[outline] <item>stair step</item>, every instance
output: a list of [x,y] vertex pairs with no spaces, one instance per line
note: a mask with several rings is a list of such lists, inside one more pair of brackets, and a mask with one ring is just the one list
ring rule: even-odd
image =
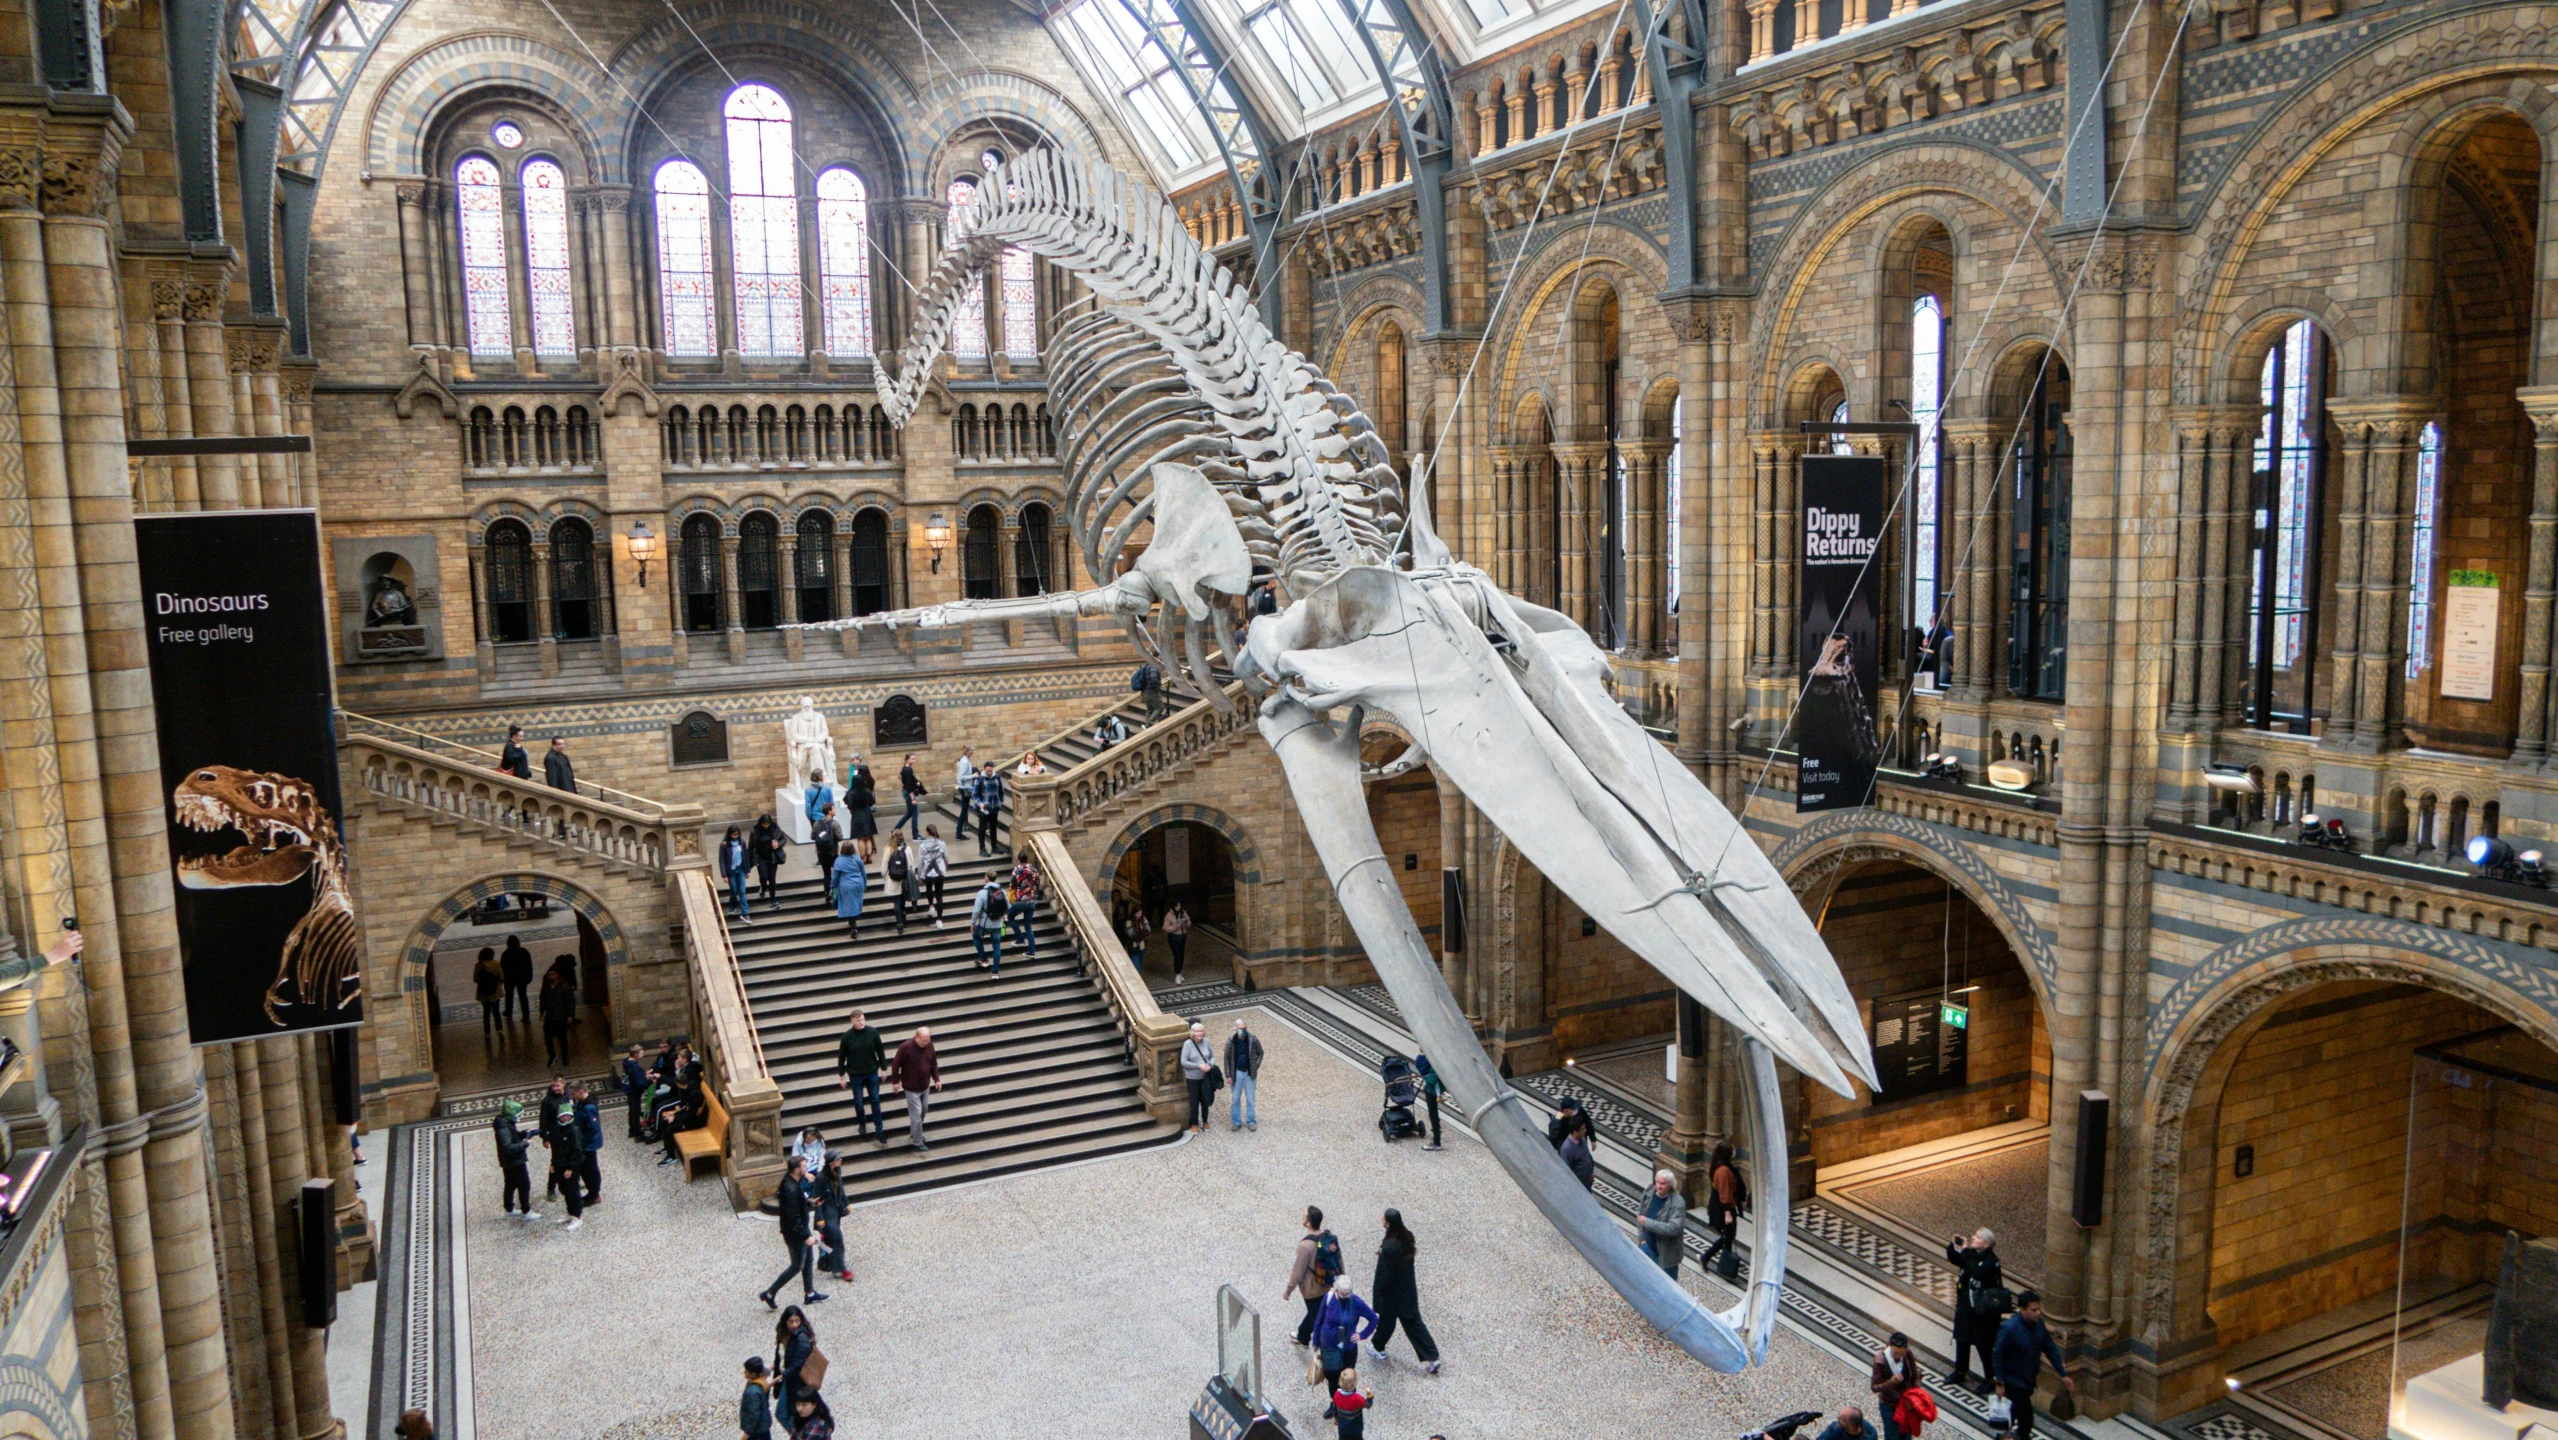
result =
[[1066,1132],[1049,1132],[1041,1143],[965,1142],[936,1137],[936,1126],[927,1118],[928,1153],[919,1155],[904,1145],[902,1101],[889,1146],[865,1158],[858,1155],[845,1167],[852,1196],[856,1201],[882,1199],[948,1185],[1158,1147],[1176,1142],[1183,1132],[1181,1127],[1153,1120],[1132,1105],[1127,1122],[1105,1126],[1082,1126]]

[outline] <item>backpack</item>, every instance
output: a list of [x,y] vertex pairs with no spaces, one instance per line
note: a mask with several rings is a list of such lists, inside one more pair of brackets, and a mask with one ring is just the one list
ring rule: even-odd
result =
[[1344,1271],[1342,1254],[1338,1240],[1329,1230],[1318,1233],[1315,1238],[1315,1250],[1312,1263],[1313,1275],[1327,1287]]
[[1140,665],[1132,674],[1129,687],[1132,692],[1142,692],[1148,688],[1150,665]]
[[1732,1207],[1736,1215],[1745,1214],[1751,1210],[1752,1200],[1750,1188],[1744,1172],[1735,1164],[1726,1164],[1735,1177],[1735,1193]]
[[902,882],[907,876],[909,867],[903,849],[892,850],[886,866],[887,875],[891,880]]

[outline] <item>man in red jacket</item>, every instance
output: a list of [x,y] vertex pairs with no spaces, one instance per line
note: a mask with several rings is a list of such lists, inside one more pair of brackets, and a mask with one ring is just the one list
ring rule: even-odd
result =
[[929,1091],[941,1089],[942,1083],[930,1032],[927,1027],[918,1027],[910,1038],[899,1046],[892,1057],[889,1068],[905,1098],[912,1148],[920,1153],[929,1153],[923,1130]]
[[1905,1434],[1898,1413],[1903,1396],[1922,1381],[1905,1333],[1895,1332],[1890,1335],[1886,1347],[1873,1361],[1870,1383],[1884,1440],[1904,1440]]

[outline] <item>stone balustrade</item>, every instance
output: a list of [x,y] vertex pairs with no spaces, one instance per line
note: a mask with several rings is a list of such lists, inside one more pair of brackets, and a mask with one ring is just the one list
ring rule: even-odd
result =
[[698,805],[663,805],[610,791],[613,798],[561,791],[496,770],[493,758],[470,751],[476,762],[438,754],[422,746],[356,727],[347,729],[340,740],[342,770],[376,800],[423,812],[483,831],[516,835],[627,871],[661,873],[701,859],[699,834],[705,815]]
[[1226,689],[1230,709],[1222,711],[1207,699],[1200,699],[1071,770],[1035,778],[1012,777],[1015,825],[1024,831],[1069,826],[1144,790],[1150,783],[1226,746],[1253,727],[1258,707],[1238,683]]
[[1188,1117],[1187,1093],[1178,1057],[1188,1032],[1187,1021],[1164,1013],[1113,931],[1106,910],[1076,867],[1063,837],[1053,826],[1026,833],[1021,842],[1045,881],[1048,898],[1063,923],[1082,972],[1096,980],[1123,1037],[1129,1059],[1140,1072],[1140,1098],[1152,1115],[1165,1122],[1180,1123]]
[[780,1114],[784,1094],[768,1072],[722,912],[707,869],[693,867],[669,875],[669,901],[683,935],[691,987],[693,1032],[705,1060],[707,1079],[729,1115],[728,1132],[722,1137],[723,1173],[732,1206],[741,1211],[757,1205],[776,1191],[786,1167],[781,1141]]

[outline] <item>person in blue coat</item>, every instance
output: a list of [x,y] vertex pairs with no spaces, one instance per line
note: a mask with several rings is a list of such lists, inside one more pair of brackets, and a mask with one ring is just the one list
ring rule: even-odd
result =
[[1335,1278],[1330,1294],[1323,1299],[1316,1317],[1312,1338],[1329,1391],[1338,1391],[1341,1372],[1356,1365],[1359,1342],[1375,1333],[1380,1320],[1378,1312],[1355,1294],[1350,1279],[1345,1275]]
[[812,771],[805,789],[804,813],[811,826],[829,815],[834,807],[836,792],[824,771]]
[[2033,1398],[2041,1366],[2047,1358],[2065,1387],[2075,1394],[2075,1380],[2067,1372],[2062,1354],[2045,1326],[2041,1296],[2028,1289],[2017,1294],[2017,1309],[2001,1324],[1993,1349],[1991,1374],[1998,1392],[2009,1400],[2012,1410],[2012,1430],[2018,1440],[2031,1440],[2034,1420]]
[[835,896],[835,909],[838,917],[847,921],[849,938],[859,939],[858,924],[863,907],[867,877],[859,851],[848,848],[838,852],[831,873]]
[[584,1186],[583,1206],[590,1207],[600,1202],[601,1185],[599,1155],[604,1146],[604,1128],[600,1116],[600,1106],[588,1085],[581,1083],[572,1087],[576,1136],[580,1153],[578,1172]]

